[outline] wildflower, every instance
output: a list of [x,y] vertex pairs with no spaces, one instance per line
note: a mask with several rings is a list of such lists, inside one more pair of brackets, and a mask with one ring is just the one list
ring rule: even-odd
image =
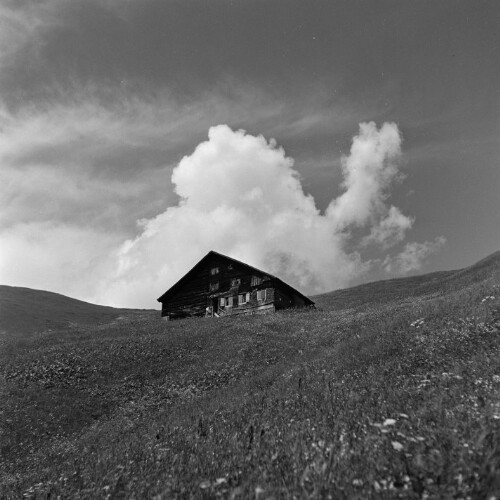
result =
[[391,426],[396,424],[396,420],[391,418],[386,418],[382,425],[385,426]]
[[355,486],[361,486],[363,485],[363,481],[360,479],[356,479],[358,478],[354,479],[353,478],[352,484]]
[[418,319],[409,324],[411,325],[409,326],[413,327],[418,328],[424,324],[424,319],[422,318],[423,319]]
[[201,489],[205,489],[209,488],[211,484],[210,481],[202,481],[199,486]]
[[403,450],[403,446],[400,442],[394,441],[391,442],[391,443],[394,450],[398,451],[402,451]]
[[483,303],[489,300],[494,300],[495,298],[495,296],[488,296],[484,297],[481,301],[481,303]]

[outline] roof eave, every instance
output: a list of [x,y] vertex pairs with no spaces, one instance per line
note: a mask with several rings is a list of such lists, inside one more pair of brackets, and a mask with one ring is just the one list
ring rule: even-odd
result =
[[217,253],[211,250],[201,259],[188,271],[175,283],[163,294],[156,300],[161,303],[166,296],[177,286],[197,267],[206,259],[212,254],[213,254]]

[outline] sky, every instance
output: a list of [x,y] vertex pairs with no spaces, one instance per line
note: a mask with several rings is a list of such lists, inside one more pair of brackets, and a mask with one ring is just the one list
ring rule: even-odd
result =
[[310,295],[380,279],[465,267],[500,249],[499,99],[500,95],[500,3],[495,0],[391,1],[189,0],[0,0],[0,283],[49,290],[96,303],[121,307],[158,308],[157,298],[212,249],[274,274]]

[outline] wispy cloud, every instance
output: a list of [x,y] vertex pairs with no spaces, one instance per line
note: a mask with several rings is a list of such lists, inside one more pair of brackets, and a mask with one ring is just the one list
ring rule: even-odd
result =
[[36,56],[43,40],[44,36],[56,28],[65,26],[67,22],[66,16],[68,8],[79,4],[83,6],[93,4],[109,10],[118,18],[124,18],[129,8],[141,4],[136,0],[3,0],[0,4],[0,66],[6,66],[14,62],[13,57],[19,57],[19,53],[25,51],[24,57],[31,57]]
[[109,270],[113,268],[116,249],[123,240],[123,235],[97,229],[67,224],[36,221],[38,222],[22,223],[3,230],[0,236],[1,241],[0,258],[0,283],[30,287],[58,292],[85,300],[92,300],[95,296],[95,284],[107,278]]
[[13,62],[13,58],[17,57],[20,51],[25,51],[29,52],[31,56],[35,56],[39,46],[40,37],[45,33],[59,24],[58,6],[68,0],[32,0],[24,1],[6,0],[0,6],[0,67],[7,66]]
[[387,256],[384,260],[382,265],[386,272],[390,273],[405,274],[420,270],[426,258],[431,254],[437,251],[446,243],[446,239],[441,236],[432,241],[427,241],[422,243],[416,242],[411,242],[407,243],[402,251],[398,254],[394,256]]
[[[161,208],[175,203],[176,197],[167,182],[173,167],[183,155],[197,144],[214,121],[230,123],[237,128],[244,123],[250,128],[272,129],[286,140],[289,124],[311,112],[316,116],[322,112],[321,126],[336,128],[333,109],[318,111],[323,105],[319,100],[309,112],[298,105],[287,110],[283,103],[255,88],[234,83],[226,86],[224,94],[218,87],[187,103],[180,101],[166,89],[137,94],[128,90],[93,84],[59,92],[48,99],[13,110],[0,105],[0,162],[2,166],[0,192],[10,203],[0,219],[0,228],[14,223],[41,220],[98,223],[101,227],[107,223],[132,228],[136,219],[150,216]],[[318,125],[316,117],[310,124]]]

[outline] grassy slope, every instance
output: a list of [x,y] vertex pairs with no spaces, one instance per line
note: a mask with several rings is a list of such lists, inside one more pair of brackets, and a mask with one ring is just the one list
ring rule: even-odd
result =
[[51,292],[20,287],[15,287],[0,285],[0,330],[11,336],[25,336],[50,329],[58,329],[77,324],[87,324],[108,323],[120,317],[128,317],[145,313],[145,310],[120,309],[92,304]]
[[399,301],[405,301],[424,296],[431,298],[469,285],[487,279],[493,270],[498,269],[500,260],[500,251],[489,256],[468,268],[457,270],[436,272],[423,275],[379,281],[319,295],[311,298],[316,302],[317,306],[328,309],[337,308],[351,308],[364,307],[366,303],[383,303]]
[[[500,254],[466,270],[444,275],[415,298],[412,278],[393,298],[373,296],[360,286],[350,291],[352,301],[338,308],[216,320],[200,319],[166,323],[154,318],[141,318],[121,324],[74,329],[63,335],[52,333],[23,344],[12,342],[0,355],[1,462],[0,497],[44,498],[48,495],[77,498],[211,498],[370,497],[391,498],[486,498],[500,495],[500,289]],[[365,302],[363,307],[351,308],[361,296]]]

